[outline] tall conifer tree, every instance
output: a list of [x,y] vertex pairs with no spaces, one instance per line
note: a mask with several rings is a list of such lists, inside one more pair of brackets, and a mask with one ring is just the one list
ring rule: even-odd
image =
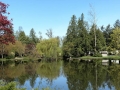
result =
[[63,56],[75,56],[76,52],[75,54],[75,43],[77,36],[75,35],[77,35],[76,31],[77,27],[77,22],[76,17],[74,14],[71,19],[67,30],[66,37],[63,43]]

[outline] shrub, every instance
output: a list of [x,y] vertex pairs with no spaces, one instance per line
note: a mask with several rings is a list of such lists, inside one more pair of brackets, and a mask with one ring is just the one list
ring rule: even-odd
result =
[[13,59],[14,57],[15,56],[11,54],[7,56],[6,59]]
[[16,83],[14,82],[9,82],[11,83],[6,84],[8,85],[0,86],[0,90],[17,90],[16,87]]
[[102,57],[102,55],[98,52],[97,52],[92,56],[97,57]]

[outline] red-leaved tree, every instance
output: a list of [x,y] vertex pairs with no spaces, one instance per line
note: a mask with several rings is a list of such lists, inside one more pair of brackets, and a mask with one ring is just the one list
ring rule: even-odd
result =
[[4,45],[6,45],[10,43],[14,43],[15,41],[13,33],[13,26],[12,28],[13,24],[11,23],[12,19],[10,20],[9,21],[6,15],[11,14],[7,12],[6,9],[7,9],[9,5],[4,3],[0,2],[0,50],[1,48],[0,53],[2,56],[3,59],[4,49]]

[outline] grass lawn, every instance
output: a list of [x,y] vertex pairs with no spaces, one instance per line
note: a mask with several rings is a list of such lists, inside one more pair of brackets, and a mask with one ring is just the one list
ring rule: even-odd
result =
[[99,57],[87,56],[80,57],[80,59],[111,59],[116,60],[120,60],[120,56],[116,55],[111,55],[109,56],[103,57]]

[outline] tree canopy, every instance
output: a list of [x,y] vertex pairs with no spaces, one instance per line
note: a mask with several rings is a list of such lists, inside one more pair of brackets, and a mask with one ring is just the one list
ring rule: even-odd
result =
[[15,42],[13,32],[13,25],[11,21],[12,21],[12,19],[10,20],[9,21],[6,15],[7,14],[9,14],[6,9],[7,9],[9,5],[4,3],[0,2],[0,44],[1,52],[0,52],[2,56],[3,59],[4,50],[4,46],[6,43],[6,45],[10,43],[8,42],[14,43]]

